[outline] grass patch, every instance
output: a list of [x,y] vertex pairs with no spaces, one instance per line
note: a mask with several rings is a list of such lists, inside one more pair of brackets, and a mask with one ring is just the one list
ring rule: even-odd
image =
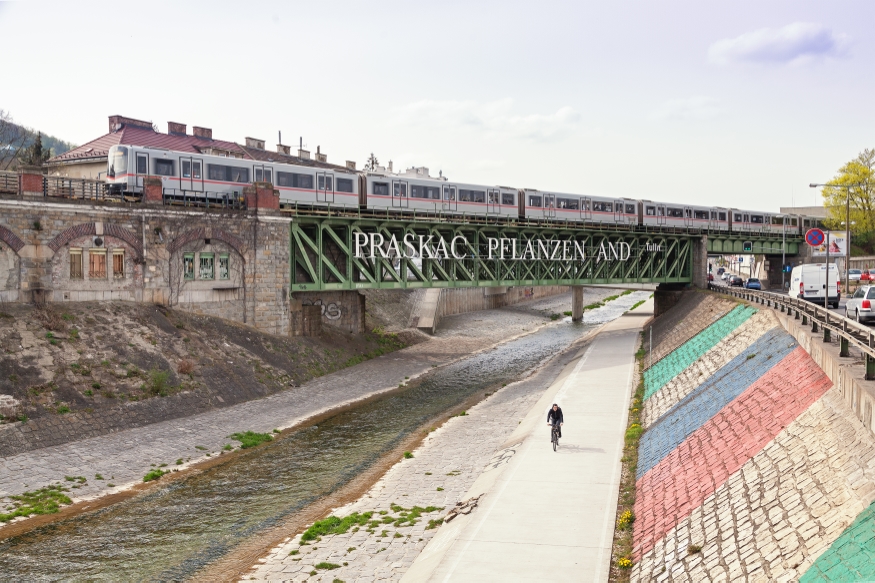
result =
[[562,317],[561,315],[557,313],[554,313],[550,315],[550,319],[553,321],[555,321],[561,318]]
[[439,491],[444,491],[444,488],[442,487],[438,487],[437,486],[436,491],[441,492]]
[[634,507],[636,496],[636,486],[635,479],[637,467],[639,442],[644,430],[641,424],[641,416],[640,411],[643,403],[644,387],[643,373],[646,355],[643,332],[639,349],[636,353],[639,375],[638,383],[631,400],[628,425],[624,438],[625,444],[621,461],[623,465],[615,527],[611,568],[609,581],[628,583],[632,565],[633,531],[632,526],[635,520]]
[[403,457],[406,459],[410,459],[414,457],[412,453],[410,451],[406,451],[403,453]]
[[153,469],[148,472],[143,478],[143,482],[147,482],[159,479],[166,474],[170,472],[159,469]]
[[688,545],[687,550],[688,554],[693,554],[700,553],[701,551],[701,546],[697,545]]
[[327,518],[316,522],[305,531],[301,537],[301,542],[306,543],[324,535],[335,534],[344,534],[354,526],[362,526],[366,525],[373,515],[373,512],[357,513],[357,512],[347,516],[342,519],[331,515]]
[[403,507],[393,502],[390,506],[392,512],[398,514],[398,518],[388,517],[388,520],[384,519],[383,522],[387,524],[392,523],[396,528],[404,526],[412,526],[417,523],[422,514],[427,513],[425,514],[443,510],[443,507],[430,506],[423,508],[424,507],[415,506],[409,509]]
[[428,524],[425,528],[425,530],[428,530],[436,528],[442,524],[443,524],[444,520],[442,519],[438,519],[436,520],[429,520]]
[[324,570],[331,570],[336,569],[341,567],[341,565],[323,561],[313,566],[317,569]]
[[564,311],[563,314],[565,316],[572,316],[572,311]]
[[197,445],[193,447],[198,450],[205,451],[209,448],[199,445]]
[[265,433],[258,433],[251,431],[247,431],[243,433],[235,433],[228,437],[240,442],[241,442],[241,449],[251,448],[273,439],[271,434]]
[[66,405],[61,405],[56,410],[58,414],[65,414],[70,412],[72,410]]
[[637,302],[628,310],[630,311],[635,309],[640,306],[646,302],[646,300],[641,300]]
[[18,517],[25,517],[33,515],[51,514],[59,511],[61,505],[71,504],[72,500],[63,492],[69,491],[59,485],[52,485],[35,491],[29,491],[19,495],[9,496],[13,501],[13,508],[10,512],[0,513],[0,523],[4,523]]
[[104,480],[103,476],[101,474],[97,473],[96,475],[95,473],[95,479],[100,480]]
[[151,394],[162,396],[167,396],[169,388],[169,372],[154,368],[150,370],[148,378],[145,384],[145,391]]

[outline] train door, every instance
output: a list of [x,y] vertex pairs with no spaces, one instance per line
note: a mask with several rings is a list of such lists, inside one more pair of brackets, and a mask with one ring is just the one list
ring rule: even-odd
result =
[[447,210],[453,211],[457,210],[457,206],[456,187],[447,185],[443,186],[443,190],[442,209]]
[[684,219],[684,227],[691,227],[694,225],[693,216],[693,210],[689,207],[683,207]]
[[656,208],[657,216],[656,214],[657,225],[666,225],[666,208],[664,204],[659,204]]
[[396,208],[408,208],[408,181],[393,181],[393,187],[392,206]]
[[587,221],[592,219],[592,202],[590,197],[582,197],[580,201],[580,215],[582,220]]
[[614,222],[617,224],[621,224],[625,223],[624,210],[624,204],[622,200],[613,200],[613,210]]
[[544,217],[556,217],[556,211],[555,206],[556,202],[555,199],[555,195],[549,194],[544,194]]
[[204,188],[203,177],[203,165],[202,160],[190,157],[182,157],[180,160],[180,184],[182,190],[190,191],[203,192]]
[[253,174],[254,182],[266,182],[272,185],[274,184],[273,179],[272,169],[270,166],[260,165],[254,165],[253,168]]
[[501,192],[497,189],[487,189],[487,214],[495,214],[499,213],[499,209],[501,198]]
[[330,203],[334,202],[334,177],[332,173],[326,172],[317,172],[317,202],[323,202]]
[[144,184],[144,178],[149,174],[148,170],[149,166],[148,153],[137,153],[136,156],[135,170],[136,174],[135,185],[137,188],[136,192],[142,191]]

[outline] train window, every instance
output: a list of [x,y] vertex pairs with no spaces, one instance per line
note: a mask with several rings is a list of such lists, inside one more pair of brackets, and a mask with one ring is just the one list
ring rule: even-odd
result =
[[192,164],[192,177],[199,180],[202,178],[201,171],[201,161],[194,161]]
[[565,209],[578,210],[579,208],[579,199],[560,198],[556,198],[556,207]]
[[764,217],[761,215],[751,215],[750,218],[750,222],[757,224],[764,224]]
[[[309,175],[283,172],[277,172],[277,182],[279,186],[306,189],[313,189],[313,176]],[[388,194],[388,185],[386,188],[386,194]]]
[[719,212],[718,215],[718,220],[722,221],[726,221],[727,219],[727,213],[725,212]]
[[385,196],[389,196],[389,184],[381,182],[373,182],[372,185],[372,194],[375,195]]
[[181,164],[182,168],[181,174],[183,178],[191,178],[191,162],[187,160],[183,160]]
[[748,214],[744,214],[743,217],[743,222],[750,222],[749,216]]
[[790,224],[794,227],[798,226],[798,223],[797,218],[793,217],[790,221]]
[[155,174],[163,176],[174,176],[173,160],[155,159]]
[[444,195],[444,200],[452,201],[455,200],[455,187],[445,186],[444,187],[443,191]]
[[600,212],[613,212],[613,203],[609,202],[593,201],[593,210]]
[[534,207],[538,207],[538,208],[542,207],[542,196],[530,195],[529,198],[529,206]]
[[139,154],[137,156],[137,174],[148,174],[147,163],[148,159],[147,155]]
[[707,220],[709,217],[709,212],[707,211],[696,210],[695,212],[694,210],[694,218]]
[[710,219],[713,220],[717,220],[717,215],[716,211],[711,211],[710,214]]
[[742,215],[739,213],[734,213],[733,218],[734,221],[737,222],[741,222],[742,220]]
[[633,204],[626,204],[625,207],[625,214],[635,214],[635,205]]
[[351,179],[337,178],[336,185],[337,191],[341,192],[345,192],[352,193],[353,191],[353,182]]
[[440,189],[437,187],[431,187],[413,184],[410,188],[410,196],[414,198],[418,198],[438,200],[440,199]]
[[333,177],[325,175],[319,175],[317,178],[317,189],[321,191],[333,191]]
[[239,168],[228,166],[209,164],[207,165],[208,177],[211,180],[245,183],[249,182],[249,168]]
[[677,218],[683,218],[684,213],[682,208],[674,207],[667,207],[667,216]]
[[582,202],[582,209],[586,211],[590,211],[591,209],[590,199],[583,199]]
[[482,203],[486,203],[486,195],[485,191],[480,191],[463,189],[459,189],[459,201],[464,201]]
[[510,193],[502,193],[501,198],[501,204],[506,205],[515,205],[515,198],[514,194]]
[[688,218],[692,218],[692,213],[691,209],[687,208],[685,210],[685,217]]
[[656,214],[656,207],[654,206],[646,206],[645,208],[645,212],[647,216],[655,216]]
[[660,216],[664,216],[665,214],[665,207],[663,206],[658,206],[657,209],[657,215]]
[[407,197],[407,184],[404,182],[394,182],[394,196],[399,197]]

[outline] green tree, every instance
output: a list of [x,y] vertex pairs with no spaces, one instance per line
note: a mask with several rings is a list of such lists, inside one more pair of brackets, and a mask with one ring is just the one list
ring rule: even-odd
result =
[[842,224],[846,219],[846,204],[849,204],[849,209],[852,235],[860,236],[867,241],[875,229],[875,149],[864,149],[857,157],[840,168],[838,174],[823,188],[822,193],[827,211],[826,226],[839,230],[845,230]]

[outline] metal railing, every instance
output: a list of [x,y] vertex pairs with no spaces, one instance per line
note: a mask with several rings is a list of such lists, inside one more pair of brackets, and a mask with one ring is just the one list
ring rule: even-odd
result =
[[710,283],[708,289],[780,310],[800,321],[803,326],[811,326],[812,333],[822,332],[824,342],[831,342],[833,333],[838,336],[840,348],[840,356],[845,357],[849,356],[849,345],[853,345],[861,351],[865,359],[866,371],[866,380],[875,380],[875,331],[867,326],[838,314],[810,301],[778,293],[723,286]]
[[18,194],[20,184],[18,172],[1,171],[0,174],[0,192]]
[[43,176],[43,193],[45,197],[74,199],[79,200],[95,200],[99,201],[108,200],[121,201],[121,195],[111,195],[105,181],[77,178],[70,178],[54,176]]
[[246,210],[245,198],[240,193],[222,193],[207,191],[190,191],[172,188],[163,188],[163,195],[162,200],[164,205],[175,206],[195,207],[240,210]]

